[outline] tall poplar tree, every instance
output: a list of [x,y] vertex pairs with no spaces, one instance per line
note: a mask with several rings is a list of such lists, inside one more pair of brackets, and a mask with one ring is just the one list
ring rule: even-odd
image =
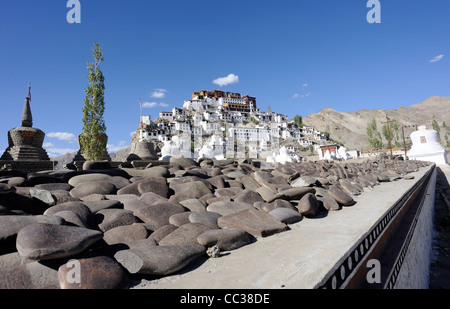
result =
[[93,52],[94,62],[88,62],[87,67],[89,73],[88,77],[89,85],[85,90],[85,97],[83,109],[83,134],[80,135],[80,145],[82,153],[86,155],[88,160],[102,160],[107,154],[106,146],[107,142],[106,127],[103,115],[105,110],[104,93],[105,88],[104,81],[104,77],[100,69],[100,64],[104,61],[102,51],[98,43],[94,43],[94,47],[90,50]]

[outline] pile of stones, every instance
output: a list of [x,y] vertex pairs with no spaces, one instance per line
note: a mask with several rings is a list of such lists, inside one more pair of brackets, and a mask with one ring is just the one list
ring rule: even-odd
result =
[[328,212],[355,205],[354,197],[382,182],[400,179],[430,163],[419,161],[388,160],[382,157],[361,163],[316,162],[289,163],[282,165],[268,165],[264,162],[245,160],[244,161],[177,158],[172,157],[169,165],[141,168],[106,168],[104,163],[99,166],[87,164],[82,171],[50,171],[35,173],[3,172],[0,177],[0,288],[21,289],[56,289],[60,288],[105,289],[130,288],[138,278],[158,278],[178,272],[199,258],[220,257],[222,251],[232,251],[268,236],[288,230],[290,225],[307,218],[318,217]]

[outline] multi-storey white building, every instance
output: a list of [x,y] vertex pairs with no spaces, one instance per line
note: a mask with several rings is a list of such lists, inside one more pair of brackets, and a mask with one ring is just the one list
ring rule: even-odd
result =
[[[203,90],[192,94],[192,99],[184,101],[183,108],[173,108],[171,112],[161,112],[159,116],[160,120],[157,126],[159,131],[143,133],[141,140],[164,139],[168,136],[179,135],[211,138],[223,135],[224,151],[230,151],[235,149],[235,142],[251,151],[257,152],[271,150],[278,147],[280,139],[297,141],[299,145],[305,147],[326,141],[326,136],[310,126],[300,128],[293,122],[289,122],[288,116],[272,112],[266,113],[257,108],[256,98],[248,96],[243,97],[238,93],[225,92],[220,90],[208,91]],[[211,148],[217,152],[223,149],[219,146]],[[152,121],[146,118],[145,123]],[[200,145],[195,149],[203,147]]]

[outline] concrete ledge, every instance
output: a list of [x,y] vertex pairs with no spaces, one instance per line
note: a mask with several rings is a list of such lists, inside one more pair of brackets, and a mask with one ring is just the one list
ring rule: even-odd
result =
[[24,160],[20,161],[4,160],[0,160],[0,168],[10,171],[19,171],[29,173],[44,171],[53,170],[57,162],[55,161],[43,160],[31,161],[33,160],[28,161]]
[[392,182],[383,182],[373,188],[354,198],[357,203],[353,206],[345,207],[338,211],[328,212],[326,216],[321,218],[304,219],[298,223],[290,225],[291,230],[265,238],[258,238],[256,242],[233,251],[228,252],[219,258],[204,259],[203,263],[198,263],[178,274],[155,280],[143,280],[134,288],[161,289],[273,289],[283,288],[292,289],[308,289],[315,288],[337,264],[341,262],[358,241],[367,235],[367,233],[390,208],[397,201],[433,167],[429,166],[410,174],[415,179],[409,180],[402,179]]

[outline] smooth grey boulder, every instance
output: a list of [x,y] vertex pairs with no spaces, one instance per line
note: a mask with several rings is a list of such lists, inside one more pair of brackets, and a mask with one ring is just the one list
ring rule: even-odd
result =
[[328,194],[333,198],[340,204],[344,206],[350,206],[354,204],[355,202],[353,198],[348,194],[342,190],[334,186],[330,186],[328,190]]
[[351,195],[360,195],[360,193],[361,193],[359,189],[347,179],[341,179],[340,178],[339,183],[346,193],[350,194]]
[[48,208],[44,213],[44,215],[55,215],[60,212],[65,211],[70,211],[76,214],[86,225],[91,226],[94,224],[92,213],[89,207],[87,207],[84,203],[80,202],[68,202],[66,203],[58,204],[54,206]]
[[165,198],[169,198],[169,188],[167,182],[163,183],[159,181],[147,180],[148,181],[143,181],[138,184],[138,191],[140,195],[144,194],[148,192],[152,192],[161,196]]
[[245,189],[254,190],[254,191],[262,186],[250,175],[246,175],[242,177],[241,177],[238,179],[243,185]]
[[179,193],[188,193],[192,195],[196,198],[199,198],[205,195],[209,194],[213,193],[212,192],[206,185],[203,181],[191,181],[193,182],[189,182],[181,184],[173,185],[172,188],[176,194]]
[[16,245],[18,252],[24,257],[33,260],[44,260],[62,258],[73,256],[80,253],[104,237],[102,232],[75,226],[59,225],[40,223],[37,223],[27,226],[20,230],[17,236]]
[[385,173],[379,172],[375,172],[374,175],[378,178],[376,179],[380,182],[389,182],[390,180],[389,175],[388,177]]
[[117,190],[118,190],[130,184],[131,183],[130,180],[122,176],[112,176],[111,178],[107,179],[107,181],[112,183],[116,186]]
[[192,159],[191,158],[179,157],[172,156],[170,159],[170,164],[173,165],[177,165],[183,167],[181,168],[186,168],[192,166],[199,166],[199,163]]
[[112,168],[112,167],[109,161],[105,160],[101,161],[85,161],[83,164],[82,169],[85,170],[103,170]]
[[85,174],[77,175],[72,177],[68,180],[68,184],[72,186],[73,187],[75,187],[82,183],[86,182],[101,181],[108,181],[113,177],[107,174],[99,173],[88,173],[90,174]]
[[255,193],[256,192],[262,197],[264,201],[267,201],[272,198],[275,194],[272,190],[266,187],[265,187],[262,186],[256,189],[255,188]]
[[221,188],[225,188],[226,186],[225,182],[222,176],[218,175],[219,176],[216,176],[205,179],[207,181],[216,189]]
[[150,177],[167,177],[171,176],[169,171],[166,167],[160,166],[156,166],[152,167],[143,169],[131,168],[121,168],[122,170],[132,177],[141,177],[145,178]]
[[249,209],[223,216],[218,219],[218,223],[219,227],[223,229],[228,228],[235,228],[243,230],[249,233],[254,236],[266,237],[286,230],[287,226],[276,218],[265,212],[254,209]]
[[149,205],[141,200],[137,197],[133,199],[128,199],[123,201],[122,203],[125,210],[129,210],[134,212],[136,210],[140,208],[149,206]]
[[37,184],[34,188],[42,190],[54,191],[55,190],[61,190],[70,191],[73,187],[67,183],[49,183],[45,184]]
[[280,192],[275,194],[272,198],[271,198],[266,202],[271,202],[277,199],[282,199],[290,201],[291,200],[298,200],[302,198],[305,194],[310,193],[314,194],[316,192],[314,188],[310,187],[295,187],[297,188],[292,188],[281,191]]
[[210,211],[221,214],[223,216],[242,211],[243,210],[256,209],[251,205],[246,203],[230,201],[220,201],[208,205],[207,207],[207,211]]
[[217,222],[218,218],[222,216],[221,214],[211,211],[204,211],[200,212],[191,212],[189,215],[189,221],[192,223],[198,223],[209,227],[214,229],[218,229],[219,228],[217,224]]
[[138,218],[135,217],[132,211],[127,210],[123,209],[104,209],[99,211],[94,214],[94,219],[95,223],[102,232],[105,232],[109,230],[118,226],[129,225],[139,222]]
[[225,188],[220,188],[215,190],[214,193],[217,197],[229,197],[231,198],[243,191],[243,189],[238,187],[229,187]]
[[307,193],[300,199],[297,205],[298,212],[304,216],[309,217],[315,217],[319,212],[319,204],[316,197],[313,193]]
[[113,183],[106,181],[92,181],[90,182],[84,182],[74,187],[70,192],[71,196],[74,197],[79,198],[87,196],[93,194],[102,194],[106,195],[109,194],[113,194],[117,191],[115,186]]
[[189,244],[197,244],[197,237],[204,232],[212,228],[198,223],[187,223],[182,225],[159,241],[160,246],[182,245]]
[[179,203],[192,212],[206,212],[206,207],[204,203],[203,203],[198,199],[187,199],[185,200],[179,202]]
[[77,214],[72,211],[67,210],[63,210],[55,213],[53,215],[60,217],[64,219],[66,225],[73,225],[86,228],[90,228],[89,224]]
[[34,261],[20,265],[7,269],[0,270],[0,289],[13,289],[18,290],[41,289],[39,290],[48,289],[59,289],[58,272],[51,267],[47,266],[40,262],[36,261]]
[[182,269],[196,259],[204,255],[206,251],[205,247],[199,244],[190,244],[186,245],[164,246],[146,246],[120,251],[114,254],[114,258],[131,274],[160,275],[168,275],[176,272]]
[[175,214],[169,217],[169,223],[177,227],[179,227],[187,223],[190,223],[189,218],[189,217],[191,213],[190,211],[186,211],[184,212]]
[[241,202],[246,203],[252,205],[256,202],[263,202],[265,201],[261,196],[260,194],[250,189],[246,189],[242,191],[234,196],[233,199],[236,202]]
[[322,207],[327,211],[335,211],[340,210],[341,207],[335,199],[328,195],[323,195],[325,196],[316,196],[317,199],[319,203],[319,208]]
[[178,204],[168,202],[140,208],[133,212],[134,215],[141,220],[146,223],[152,224],[158,228],[166,225],[170,224],[169,219],[173,214],[185,212],[184,207]]
[[260,205],[260,209],[263,211],[267,212],[271,212],[273,210],[277,208],[289,208],[293,210],[297,211],[297,210],[293,204],[289,201],[281,199],[278,199],[270,203],[264,203]]
[[261,185],[266,187],[270,189],[275,193],[287,189],[292,188],[289,184],[288,185],[287,179],[281,176],[272,176],[274,177],[264,179],[259,182]]
[[138,197],[142,195],[141,194],[139,191],[138,187],[141,182],[146,180],[142,180],[142,181],[133,182],[125,186],[118,190],[117,191],[117,195],[125,195],[130,194],[138,196]]
[[14,215],[9,215],[7,216],[0,216],[0,241],[9,239],[17,235],[21,229],[29,225],[36,223],[44,223],[60,225],[64,223],[64,219],[60,217],[52,215],[38,215],[34,216]]
[[13,186],[5,183],[0,183],[0,195],[4,195],[16,192],[16,187]]
[[118,200],[97,200],[95,201],[83,201],[83,205],[84,204],[90,209],[91,213],[95,213],[99,211],[104,209],[117,208],[123,208],[123,204]]
[[148,231],[143,224],[135,223],[135,224],[119,226],[108,230],[103,234],[103,239],[108,245],[112,245],[122,243],[126,244],[135,240],[144,239],[148,237]]
[[50,191],[41,189],[36,189],[35,187],[31,187],[29,193],[30,191],[30,196],[50,206],[52,206],[56,204],[56,199],[55,197]]
[[0,271],[10,269],[14,267],[22,265],[34,261],[23,258],[17,251],[0,255]]
[[237,249],[252,242],[253,238],[250,234],[245,231],[239,229],[233,228],[228,228],[226,229],[214,229],[208,230],[201,234],[197,238],[197,242],[202,245],[207,247],[211,247],[216,245],[223,251],[229,251]]
[[148,205],[152,205],[163,202],[167,202],[169,201],[168,198],[163,197],[153,192],[146,192],[148,193],[144,193],[138,198],[142,201]]
[[162,239],[169,234],[177,229],[177,227],[170,224],[166,225],[165,225],[155,230],[148,238],[150,240],[154,240],[157,245],[161,239]]
[[281,207],[283,208],[276,208],[269,212],[269,214],[273,216],[277,219],[283,223],[287,224],[291,224],[296,223],[302,220],[303,218],[302,214],[301,214],[297,211],[289,208],[285,208]]
[[15,186],[13,187],[19,186],[19,187],[24,185],[26,181],[25,177],[17,176],[4,176],[0,177],[0,183],[2,183],[6,184],[10,186]]
[[[58,268],[57,275],[58,281],[61,289],[125,289],[129,287],[130,282],[127,273],[120,264],[113,259],[107,256],[97,255],[99,256],[86,257],[80,258],[75,261],[70,261],[62,265]],[[74,275],[74,267],[79,267],[79,273]],[[79,280],[74,276],[79,275]]]
[[313,177],[308,175],[303,175],[305,176],[301,176],[290,183],[291,186],[294,187],[309,187],[313,185],[317,182],[316,178]]

